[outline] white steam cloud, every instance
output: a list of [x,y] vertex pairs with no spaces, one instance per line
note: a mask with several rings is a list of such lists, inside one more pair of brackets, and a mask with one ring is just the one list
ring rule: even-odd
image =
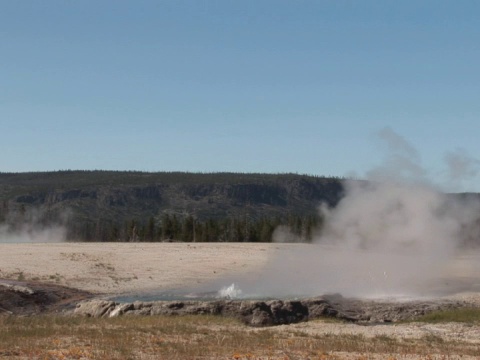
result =
[[[387,128],[379,132],[379,138],[386,143],[388,151],[384,163],[367,174],[368,181],[348,181],[345,185],[346,194],[334,209],[323,206],[319,210],[324,219],[324,226],[321,233],[314,236],[313,245],[296,245],[288,250],[279,249],[279,256],[274,259],[259,279],[239,283],[243,290],[254,294],[263,293],[273,296],[318,295],[338,292],[347,296],[380,297],[403,297],[434,296],[475,289],[480,292],[480,285],[475,276],[479,273],[480,264],[466,272],[459,264],[462,241],[480,236],[470,227],[480,216],[480,201],[463,199],[445,194],[427,182],[427,172],[421,165],[420,156],[413,146],[391,129]],[[477,174],[479,163],[459,151],[446,155],[449,179],[457,182]],[[280,229],[275,233],[279,242],[291,239],[291,235]]]
[[421,165],[421,159],[419,154],[415,148],[411,145],[402,137],[389,128],[384,128],[378,134],[379,139],[383,141],[387,147],[386,157],[381,165],[371,170],[367,174],[367,178],[373,180],[389,182],[412,182],[416,183],[426,181],[426,171]]
[[61,242],[66,241],[66,231],[65,227],[58,225],[45,228],[32,228],[26,227],[20,230],[13,230],[7,226],[0,226],[0,243],[44,243]]
[[456,151],[447,153],[444,159],[447,166],[447,176],[448,186],[453,188],[458,187],[463,187],[463,183],[470,180],[474,179],[478,175],[480,168],[480,161],[469,156],[465,151],[461,149],[457,149]]
[[67,222],[70,215],[70,211],[64,211],[54,224],[53,223],[46,225],[42,220],[44,217],[41,211],[34,209],[27,209],[19,221],[18,214],[13,214],[4,224],[0,225],[0,243],[43,243],[64,242],[67,238],[67,228],[63,225]]
[[[356,295],[372,296],[427,295],[450,290],[445,288],[452,261],[459,250],[463,229],[467,228],[480,213],[479,202],[462,203],[427,186],[400,183],[370,182],[365,184],[355,183],[347,183],[347,194],[335,209],[322,208],[322,213],[325,218],[325,227],[321,236],[316,239],[317,243],[330,245],[329,257],[337,263],[337,271],[342,274],[342,280],[345,284],[351,279],[350,288],[342,291]],[[321,284],[327,288],[334,290],[334,284]]]

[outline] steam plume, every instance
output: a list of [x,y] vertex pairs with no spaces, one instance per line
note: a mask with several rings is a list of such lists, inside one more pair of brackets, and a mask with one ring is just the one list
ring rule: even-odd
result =
[[457,149],[456,151],[447,153],[444,159],[447,166],[447,176],[448,186],[452,188],[463,188],[464,182],[474,179],[478,175],[480,168],[480,161],[469,156],[465,151],[461,149]]
[[[257,291],[268,291],[273,295],[315,295],[336,292],[352,296],[387,296],[392,297],[407,296],[412,297],[438,295],[469,289],[470,283],[454,281],[455,287],[447,283],[458,274],[452,273],[452,263],[461,246],[466,234],[480,214],[480,201],[466,201],[446,194],[427,181],[427,171],[422,167],[420,156],[414,147],[389,128],[379,131],[379,138],[384,141],[388,150],[383,164],[367,173],[367,181],[346,181],[345,186],[345,195],[334,209],[323,205],[319,210],[324,219],[323,231],[314,237],[314,245],[294,246],[291,251],[281,252],[264,274],[262,279],[251,285]],[[479,162],[465,157],[461,152],[446,155],[449,177],[457,181],[476,175]],[[462,280],[473,274],[462,273]],[[469,237],[476,236],[470,230]],[[278,234],[281,240],[286,235]]]
[[70,211],[65,211],[59,216],[57,218],[55,222],[47,224],[44,222],[45,215],[42,211],[34,209],[27,209],[19,221],[18,213],[11,214],[10,216],[4,224],[0,225],[0,243],[42,243],[61,242],[66,241],[67,235],[67,229],[64,224],[68,222],[68,218],[70,215]]

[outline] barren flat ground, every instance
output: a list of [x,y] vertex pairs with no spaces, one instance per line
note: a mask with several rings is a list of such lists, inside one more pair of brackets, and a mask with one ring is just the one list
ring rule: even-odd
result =
[[193,287],[223,277],[229,277],[240,273],[246,276],[258,274],[275,252],[287,249],[292,245],[205,243],[41,243],[36,244],[0,244],[0,278],[38,280],[56,283],[100,294],[109,294],[142,293],[152,291]]
[[[36,280],[54,283],[104,295],[139,294],[154,291],[194,288],[211,283],[222,283],[222,279],[244,278],[253,281],[266,278],[264,286],[268,288],[268,282],[276,281],[282,284],[276,277],[289,277],[295,282],[313,282],[320,277],[329,278],[337,277],[336,282],[342,283],[338,273],[346,267],[358,266],[358,270],[353,275],[359,276],[358,283],[367,280],[365,287],[376,285],[365,278],[372,277],[370,270],[364,274],[358,274],[364,264],[355,264],[351,258],[348,263],[331,255],[328,248],[323,248],[318,245],[300,244],[238,243],[66,243],[32,243],[0,244],[0,278],[23,280]],[[444,280],[435,284],[438,293],[452,295],[459,293],[480,293],[480,253],[468,252],[457,256],[443,268],[444,273],[440,275]],[[316,295],[323,295],[321,284],[314,287]],[[385,272],[385,278],[377,279],[379,284],[386,283],[390,280]],[[383,274],[383,268],[379,267],[377,273]]]
[[[37,243],[35,244],[0,244],[0,278],[22,280],[35,280],[63,285],[95,293],[100,296],[107,295],[138,294],[175,289],[185,289],[234,278],[239,275],[245,278],[258,278],[272,263],[272,259],[288,259],[290,253],[294,258],[300,249],[300,253],[309,252],[312,245],[302,244],[207,243]],[[461,341],[472,346],[480,346],[480,326],[469,324],[425,324],[419,323],[365,326],[317,321],[274,327],[268,331],[290,332],[297,334],[302,333],[309,336],[329,336],[333,334],[358,335],[366,338],[383,336],[399,339],[420,339],[433,335],[437,336],[447,341]],[[445,286],[458,289],[447,294],[450,298],[465,299],[476,305],[480,305],[480,256],[468,253],[457,257],[447,268]],[[454,353],[448,358],[456,358]]]

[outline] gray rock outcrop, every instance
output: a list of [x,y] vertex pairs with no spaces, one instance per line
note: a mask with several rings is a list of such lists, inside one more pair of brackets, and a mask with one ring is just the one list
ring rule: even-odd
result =
[[392,322],[409,319],[434,311],[461,307],[467,305],[457,301],[440,301],[397,303],[378,302],[350,299],[346,299],[338,295],[299,300],[242,301],[236,300],[194,301],[163,301],[123,303],[107,300],[91,300],[79,303],[73,314],[92,317],[108,317],[142,315],[216,315],[237,318],[247,325],[257,327],[296,323],[324,317],[335,318],[350,322],[367,323]]
[[229,300],[207,301],[164,301],[148,302],[118,303],[113,301],[103,300],[89,300],[78,304],[73,314],[94,317],[113,317],[127,315],[218,315],[236,318],[251,326],[267,326],[292,323],[307,320],[309,316],[308,307],[303,303],[299,301],[283,301],[277,300],[264,302],[262,301],[237,301]]

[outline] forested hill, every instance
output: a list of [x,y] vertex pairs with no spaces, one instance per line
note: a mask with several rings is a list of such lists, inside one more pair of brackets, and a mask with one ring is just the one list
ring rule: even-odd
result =
[[269,241],[274,228],[283,224],[291,228],[297,235],[306,238],[311,230],[318,222],[318,207],[322,202],[334,206],[342,196],[343,188],[341,179],[292,174],[199,173],[165,172],[156,173],[104,171],[60,171],[56,172],[21,173],[0,173],[0,220],[11,230],[28,227],[43,227],[58,223],[66,226],[69,239],[76,240],[117,241],[161,241],[165,240],[204,241]]

